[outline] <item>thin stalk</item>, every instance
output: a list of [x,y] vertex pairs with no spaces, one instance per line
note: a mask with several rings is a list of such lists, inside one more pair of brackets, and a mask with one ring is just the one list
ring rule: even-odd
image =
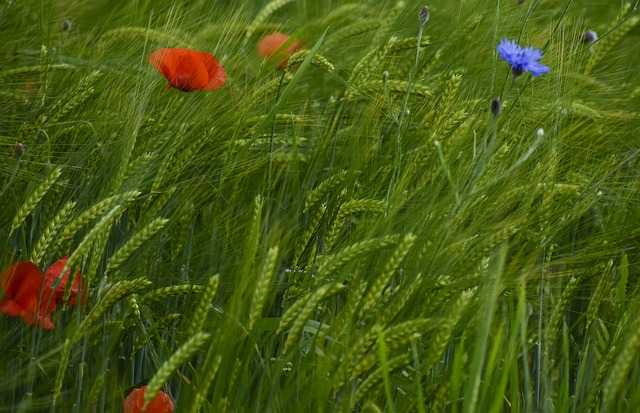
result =
[[[402,159],[402,151],[401,147],[402,129],[403,120],[407,110],[408,102],[411,92],[413,80],[418,67],[421,41],[425,24],[428,19],[428,10],[426,6],[420,14],[419,19],[420,23],[419,27],[414,64],[408,76],[408,86],[398,118],[397,124],[398,122],[396,137],[395,170],[388,188],[386,200],[386,207],[388,208],[390,198],[399,177]],[[422,14],[426,11],[426,14]]]

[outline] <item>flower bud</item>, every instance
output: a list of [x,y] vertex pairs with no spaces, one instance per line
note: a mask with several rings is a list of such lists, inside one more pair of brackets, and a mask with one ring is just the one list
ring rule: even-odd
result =
[[23,156],[25,152],[25,148],[23,144],[19,142],[18,142],[15,147],[15,155],[18,159],[19,158]]
[[588,44],[592,44],[599,39],[598,38],[596,31],[589,30],[584,33],[582,38],[582,42]]
[[502,109],[501,107],[501,103],[498,97],[496,97],[492,100],[491,105],[491,112],[496,119],[500,114]]
[[429,19],[430,15],[428,7],[425,5],[422,9],[419,14],[419,20],[421,25],[424,25]]
[[66,19],[62,22],[61,29],[64,32],[70,32],[72,28],[72,23],[70,20]]

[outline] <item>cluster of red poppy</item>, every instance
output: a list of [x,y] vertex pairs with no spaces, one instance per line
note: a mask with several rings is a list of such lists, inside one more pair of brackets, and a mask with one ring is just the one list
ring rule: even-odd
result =
[[[220,88],[226,81],[226,72],[213,55],[208,53],[184,48],[163,48],[153,52],[149,60],[150,64],[162,74],[169,82],[167,89],[175,88],[187,92],[195,90],[214,90]],[[258,44],[258,53],[263,57],[271,61],[278,61],[278,66],[282,71],[286,68],[289,56],[302,49],[298,40],[290,40],[290,36],[282,33],[277,32],[262,38]]]
[[54,326],[51,320],[51,313],[59,305],[75,306],[78,302],[82,303],[86,302],[87,292],[86,284],[78,271],[73,279],[68,300],[64,303],[64,293],[67,286],[70,274],[70,269],[62,276],[62,272],[69,257],[64,257],[47,268],[44,275],[33,262],[20,262],[5,270],[0,277],[0,285],[5,295],[0,300],[0,311],[7,315],[15,317],[20,316],[28,325],[34,325],[46,329],[52,329]]
[[[135,389],[125,398],[123,406],[124,413],[142,413],[144,405],[144,395],[148,387],[144,386]],[[170,397],[162,391],[160,391],[153,400],[150,401],[147,407],[144,411],[146,413],[174,413],[174,405]]]

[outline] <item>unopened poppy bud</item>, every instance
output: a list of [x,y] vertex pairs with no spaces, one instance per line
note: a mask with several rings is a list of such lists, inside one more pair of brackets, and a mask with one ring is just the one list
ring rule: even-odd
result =
[[67,32],[71,31],[72,27],[72,23],[70,20],[66,19],[62,22],[61,29],[63,32]]
[[425,5],[422,9],[419,14],[419,20],[421,25],[424,25],[429,19],[430,15],[428,7]]
[[15,156],[19,158],[23,156],[25,152],[25,148],[23,144],[19,142],[19,143],[16,144],[15,149]]
[[500,114],[502,109],[501,107],[501,103],[498,97],[496,97],[492,100],[491,105],[491,112],[496,119]]
[[383,77],[383,81],[386,81],[387,80],[389,76],[389,72],[385,70],[382,75]]
[[596,32],[594,31],[588,30],[590,31],[586,31],[583,35],[582,42],[588,44],[592,44],[599,39]]

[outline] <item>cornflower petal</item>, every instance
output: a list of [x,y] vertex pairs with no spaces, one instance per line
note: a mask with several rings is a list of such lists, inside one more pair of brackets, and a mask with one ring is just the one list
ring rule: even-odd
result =
[[517,76],[521,74],[525,71],[529,72],[534,76],[538,76],[549,72],[549,67],[545,66],[538,62],[543,56],[542,52],[532,46],[528,46],[523,48],[513,40],[509,39],[503,39],[497,47],[497,50],[503,60],[507,61],[511,67],[514,74]]

